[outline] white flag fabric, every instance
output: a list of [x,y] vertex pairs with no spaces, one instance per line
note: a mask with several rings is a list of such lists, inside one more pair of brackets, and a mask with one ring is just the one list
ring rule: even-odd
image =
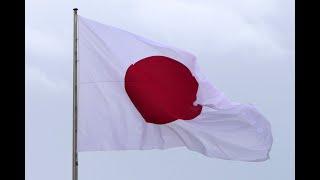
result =
[[253,105],[232,102],[220,91],[210,83],[200,71],[195,56],[185,51],[155,42],[114,27],[108,26],[80,16],[78,20],[78,116],[78,151],[138,150],[159,149],[164,149],[176,147],[185,147],[190,150],[198,152],[206,156],[230,160],[249,161],[263,161],[268,159],[273,139],[269,122],[264,117]]

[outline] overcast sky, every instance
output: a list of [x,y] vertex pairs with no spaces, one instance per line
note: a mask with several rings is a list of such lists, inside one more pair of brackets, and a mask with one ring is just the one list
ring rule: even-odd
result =
[[294,34],[294,0],[167,0],[89,0],[66,1],[62,0],[26,0],[26,165],[26,180],[71,180],[72,124],[72,48],[73,8],[78,7],[80,15],[103,23],[118,27],[156,41],[187,50],[196,55],[201,69],[214,85],[235,101],[254,104],[267,118],[271,123],[274,140],[269,161],[254,163],[230,161],[206,157],[200,154],[181,148],[164,150],[105,152],[88,152],[79,154],[79,180],[213,180],[294,180],[294,174],[294,76]]

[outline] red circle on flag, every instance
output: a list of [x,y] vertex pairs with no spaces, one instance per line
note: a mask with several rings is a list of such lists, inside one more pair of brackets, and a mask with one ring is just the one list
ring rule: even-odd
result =
[[134,105],[143,117],[146,122],[157,124],[164,124],[169,123],[178,119],[187,120],[193,119],[201,113],[202,107],[201,105],[194,105],[198,88],[198,82],[187,67],[178,61],[168,57],[162,56],[151,56],[140,60],[133,64],[127,69],[125,77],[125,89],[129,97]]

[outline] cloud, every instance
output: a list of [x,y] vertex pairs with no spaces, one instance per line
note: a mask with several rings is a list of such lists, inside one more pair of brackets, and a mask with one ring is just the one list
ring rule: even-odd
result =
[[[56,32],[49,32],[44,30],[40,30],[35,28],[31,28],[30,26],[26,26],[26,50],[28,54],[33,54],[31,55],[46,57],[51,57],[49,58],[44,58],[42,59],[47,61],[50,60],[60,61],[59,60],[63,59],[62,57],[69,53],[69,51],[73,48],[67,46],[72,44],[66,40],[68,39]],[[27,59],[27,61],[32,61],[32,59]]]
[[281,11],[278,5],[277,1],[262,1],[254,2],[249,0],[240,2],[228,0],[226,4],[217,1],[207,2],[201,2],[176,0],[150,1],[141,0],[136,3],[132,9],[133,23],[140,25],[138,26],[130,25],[130,28],[137,32],[142,33],[148,37],[154,39],[189,50],[195,53],[228,58],[237,58],[242,61],[262,61],[285,60],[284,56],[292,56],[294,50],[291,44],[293,36],[291,26],[280,29],[276,27],[279,23],[274,20],[281,15]]
[[69,90],[70,90],[69,86],[67,86],[65,82],[61,81],[60,82],[51,80],[46,73],[40,70],[39,68],[31,66],[27,64],[26,65],[26,80],[27,90],[31,90],[32,93],[40,91],[40,92],[45,93],[48,91],[52,93],[64,93]]

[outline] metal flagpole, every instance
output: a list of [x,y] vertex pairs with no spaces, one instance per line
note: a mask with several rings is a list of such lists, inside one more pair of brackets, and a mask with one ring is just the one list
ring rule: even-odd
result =
[[73,139],[72,166],[72,180],[78,180],[78,162],[77,143],[77,118],[78,120],[77,111],[78,111],[77,106],[77,67],[78,55],[77,51],[78,47],[77,45],[78,39],[78,34],[77,22],[78,18],[77,11],[79,9],[75,8],[73,9],[74,13],[74,26],[73,49]]

